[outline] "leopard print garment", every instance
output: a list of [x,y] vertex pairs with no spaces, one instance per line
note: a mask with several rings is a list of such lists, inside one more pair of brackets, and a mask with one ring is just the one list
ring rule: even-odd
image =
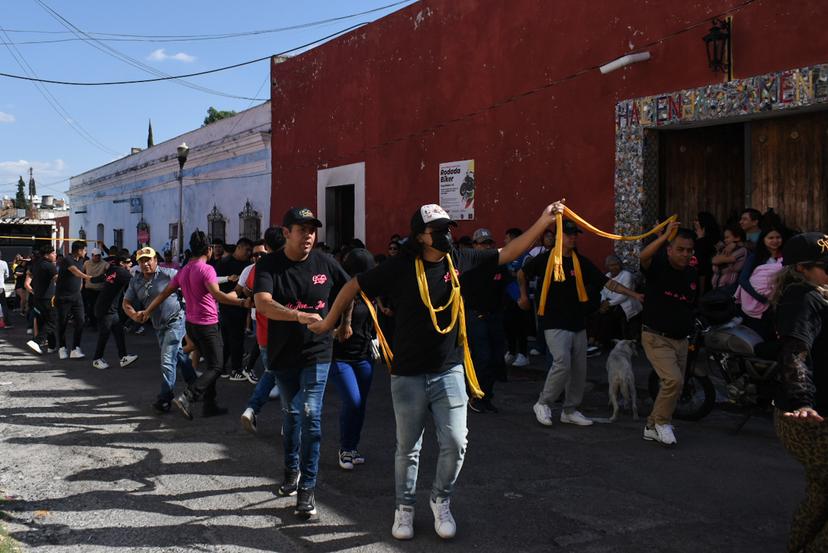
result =
[[828,553],[828,421],[821,423],[805,423],[785,418],[778,409],[774,418],[776,432],[782,444],[793,457],[803,464],[806,470],[806,497],[794,514],[788,548],[788,553]]

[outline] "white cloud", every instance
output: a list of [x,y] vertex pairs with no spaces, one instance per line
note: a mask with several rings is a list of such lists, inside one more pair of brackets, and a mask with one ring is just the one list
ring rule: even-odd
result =
[[196,57],[183,52],[181,52],[174,54],[167,54],[164,48],[153,50],[146,59],[153,61],[159,61],[174,60],[189,63],[195,61]]
[[25,181],[28,182],[28,173],[29,167],[33,168],[36,181],[52,180],[63,176],[66,168],[65,162],[61,159],[57,159],[52,161],[30,161],[26,160],[6,161],[0,161],[0,182],[9,182],[13,180],[17,180],[18,176],[23,176]]
[[17,120],[16,119],[14,115],[3,112],[0,112],[0,124],[5,123],[13,123]]

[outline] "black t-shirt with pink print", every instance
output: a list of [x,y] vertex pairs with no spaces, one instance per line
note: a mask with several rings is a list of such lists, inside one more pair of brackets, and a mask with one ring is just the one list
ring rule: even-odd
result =
[[[275,301],[289,308],[309,313],[316,313],[325,318],[339,291],[350,278],[333,256],[313,249],[305,260],[297,262],[290,260],[282,250],[263,257],[256,266],[254,285],[254,293],[269,292]],[[306,326],[297,322],[269,320],[268,325],[267,357],[270,368],[277,373],[292,372],[312,365],[331,362],[332,353],[332,336],[328,333],[317,335],[309,331]]]
[[[443,372],[461,363],[463,359],[462,351],[458,346],[458,325],[448,334],[440,334],[435,330],[429,313],[421,298],[416,276],[415,258],[407,252],[391,258],[370,271],[361,274],[357,277],[361,288],[369,297],[383,296],[391,299],[395,309],[392,351],[394,355],[391,372],[395,375],[406,376]],[[461,275],[481,270],[490,276],[497,268],[499,253],[495,250],[452,249],[450,253],[455,268]],[[448,263],[445,259],[437,263],[423,262],[431,303],[435,308],[445,305],[450,298],[451,284]],[[436,314],[441,329],[449,324],[451,308]]]

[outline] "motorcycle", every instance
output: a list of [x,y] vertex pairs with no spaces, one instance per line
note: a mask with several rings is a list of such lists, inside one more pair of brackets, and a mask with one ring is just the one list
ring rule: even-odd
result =
[[[716,404],[717,392],[711,376],[716,376],[725,382],[729,403],[745,411],[746,415],[736,430],[738,432],[755,412],[769,408],[776,387],[781,382],[779,365],[777,361],[778,343],[765,341],[753,330],[741,324],[741,319],[735,318],[725,323],[711,324],[703,314],[697,314],[694,320],[694,329],[689,338],[688,353],[684,384],[674,417],[681,420],[697,421],[708,415]],[[649,378],[649,392],[654,401],[657,396],[660,386],[660,380],[656,372],[652,371]],[[706,372],[702,373],[697,365],[698,356],[702,350],[706,356]]]

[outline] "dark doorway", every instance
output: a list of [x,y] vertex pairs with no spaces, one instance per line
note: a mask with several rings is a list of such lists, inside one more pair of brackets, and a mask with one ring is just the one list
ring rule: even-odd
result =
[[324,221],[326,230],[325,234],[327,246],[336,249],[354,238],[355,198],[355,186],[351,184],[331,187],[326,188],[325,209],[326,216]]

